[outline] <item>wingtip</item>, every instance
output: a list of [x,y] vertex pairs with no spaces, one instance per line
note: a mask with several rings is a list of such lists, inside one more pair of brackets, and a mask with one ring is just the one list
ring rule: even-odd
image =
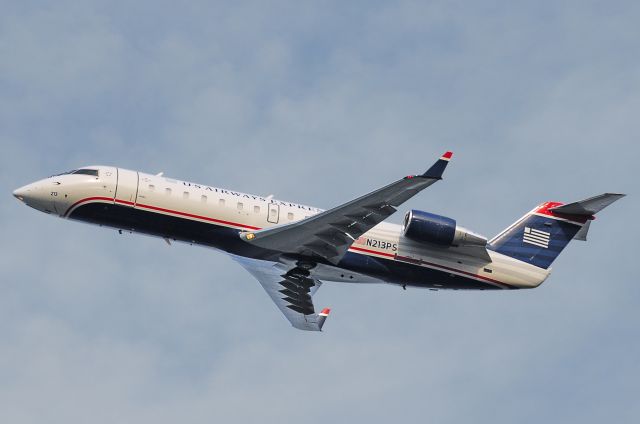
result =
[[322,328],[330,312],[330,308],[324,308],[318,315],[318,320],[317,322],[318,328],[322,332]]
[[444,172],[449,162],[453,155],[453,152],[447,151],[421,176],[436,179],[441,179]]

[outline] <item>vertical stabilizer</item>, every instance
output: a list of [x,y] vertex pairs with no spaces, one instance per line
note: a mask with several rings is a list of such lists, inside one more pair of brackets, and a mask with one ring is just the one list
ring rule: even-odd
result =
[[564,205],[558,202],[545,202],[535,208],[491,240],[488,245],[489,249],[542,268],[547,269],[572,239],[585,240],[591,220],[595,219],[595,214],[623,196],[622,194],[605,193],[585,200]]

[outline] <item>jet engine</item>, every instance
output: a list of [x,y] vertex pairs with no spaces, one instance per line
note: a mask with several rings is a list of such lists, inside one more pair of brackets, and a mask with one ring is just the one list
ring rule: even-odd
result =
[[442,246],[477,246],[484,247],[487,243],[487,239],[480,235],[457,225],[455,219],[418,210],[411,210],[405,215],[403,227],[403,232],[404,236],[414,241],[421,242],[426,242]]

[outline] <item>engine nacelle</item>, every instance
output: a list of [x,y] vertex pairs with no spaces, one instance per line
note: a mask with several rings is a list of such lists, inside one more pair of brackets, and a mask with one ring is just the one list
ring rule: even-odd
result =
[[457,225],[454,219],[418,210],[411,210],[405,215],[403,227],[403,233],[405,237],[418,242],[426,242],[442,246],[486,246],[487,242],[486,238],[478,234]]

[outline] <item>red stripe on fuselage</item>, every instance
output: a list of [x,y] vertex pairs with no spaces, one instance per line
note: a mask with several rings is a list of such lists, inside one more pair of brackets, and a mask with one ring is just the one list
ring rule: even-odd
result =
[[78,201],[71,205],[63,215],[64,217],[68,217],[71,211],[76,207],[83,203],[86,203],[92,201],[102,201],[113,202],[114,200],[113,198],[103,197],[88,197],[90,198],[85,198]]
[[167,209],[150,205],[146,205],[138,203],[136,206],[137,207],[163,212],[179,215],[187,217],[209,221],[243,228],[253,230],[259,230],[262,228],[233,222],[229,221],[221,220],[204,216],[189,213]]
[[356,247],[352,245],[349,249],[349,250],[365,252],[366,253],[371,253],[392,258],[396,258],[396,255],[387,253],[385,252],[380,252],[368,249],[357,247]]
[[[115,199],[115,203],[116,203],[157,211],[203,220],[252,230],[260,230],[260,227],[251,226],[234,222],[222,220],[204,216],[178,211],[140,203],[133,204],[133,202]],[[71,210],[83,203],[87,203],[93,201],[101,201],[114,202],[114,199],[103,197],[89,197],[91,198],[86,198],[74,203],[67,211],[64,215],[66,218],[70,214]]]
[[439,268],[443,270],[451,271],[489,282],[504,287],[510,287],[510,286],[497,280],[487,277],[446,266],[428,262],[418,259],[406,257],[394,254],[385,253],[363,248],[351,246],[348,250],[358,251],[375,254],[395,259],[403,262],[407,262],[421,266],[421,265],[425,265],[430,268]]
[[[352,245],[349,250],[355,252],[369,253],[378,255],[402,262],[408,262],[420,266],[425,265],[430,268],[438,268],[463,274],[471,277],[489,282],[504,288],[510,286],[499,281],[483,276],[449,267],[407,257],[372,250],[354,246]],[[259,231],[262,228],[203,216],[144,204],[115,199],[115,203],[123,204],[151,210],[161,212],[223,224],[243,228]],[[95,201],[99,201],[114,202],[114,199],[106,197],[89,197],[76,202],[65,212],[64,216],[67,217],[74,208],[84,203]]]

